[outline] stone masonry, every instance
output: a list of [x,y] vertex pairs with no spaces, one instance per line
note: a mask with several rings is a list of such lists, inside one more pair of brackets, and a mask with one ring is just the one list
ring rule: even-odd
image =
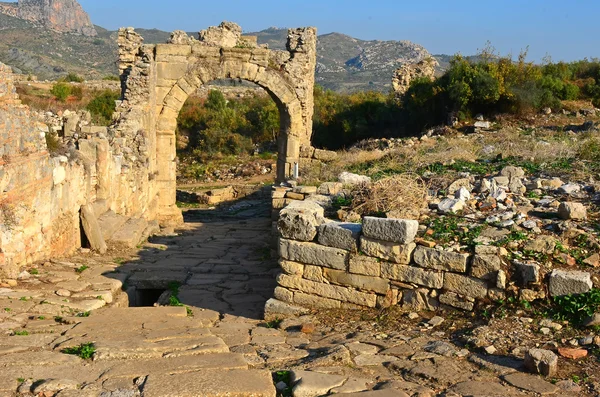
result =
[[295,164],[299,164],[300,146],[309,146],[312,129],[314,74],[316,63],[316,28],[291,29],[288,34],[287,51],[275,51],[256,46],[251,38],[241,37],[241,28],[236,24],[225,22],[218,27],[212,27],[199,33],[199,39],[190,38],[183,32],[174,32],[168,44],[144,45],[141,37],[132,28],[120,29],[118,39],[123,95],[123,101],[117,109],[120,121],[110,130],[120,144],[134,150],[124,154],[124,159],[133,166],[148,170],[153,181],[148,192],[149,211],[155,211],[161,224],[176,224],[181,222],[181,214],[175,205],[175,185],[176,181],[175,160],[175,131],[179,112],[187,98],[201,86],[214,80],[229,78],[246,80],[255,83],[265,89],[274,99],[280,111],[281,129],[279,141],[278,180],[283,181],[292,175]]
[[384,308],[397,305],[408,311],[434,310],[441,306],[449,306],[470,312],[478,302],[491,302],[503,300],[513,294],[526,301],[545,297],[548,290],[550,296],[587,293],[592,287],[590,273],[570,270],[555,270],[542,280],[537,269],[530,265],[517,262],[510,263],[503,248],[492,246],[476,246],[474,253],[461,253],[430,247],[424,239],[415,239],[420,225],[414,220],[366,217],[356,224],[331,221],[323,217],[325,203],[344,187],[342,183],[327,183],[320,187],[298,186],[293,188],[275,187],[272,191],[274,228],[278,236],[279,262],[282,272],[278,277],[274,297],[266,305],[267,316],[274,317],[300,312],[304,307],[355,309],[364,308]]

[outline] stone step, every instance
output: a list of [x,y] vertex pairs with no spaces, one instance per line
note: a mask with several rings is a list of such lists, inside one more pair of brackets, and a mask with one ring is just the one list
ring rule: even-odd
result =
[[215,397],[233,396],[238,397],[276,397],[276,391],[272,381],[271,373],[266,370],[234,370],[226,371],[218,369],[212,369],[188,374],[177,374],[173,375],[163,374],[149,376],[143,388],[143,396],[148,397],[171,397],[192,396]]
[[145,219],[137,218],[130,219],[117,230],[108,240],[111,247],[116,248],[134,248],[141,242],[143,233],[146,229],[148,225],[147,221]]
[[111,210],[104,213],[98,217],[98,221],[102,234],[103,238],[107,241],[114,235],[116,231],[120,229],[128,220],[128,218],[124,216],[115,213],[115,212]]

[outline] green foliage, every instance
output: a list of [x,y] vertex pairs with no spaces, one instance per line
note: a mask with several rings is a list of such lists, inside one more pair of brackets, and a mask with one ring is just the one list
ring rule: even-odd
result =
[[447,113],[451,112],[467,118],[478,113],[491,114],[504,112],[515,113],[524,113],[548,107],[555,109],[561,109],[561,100],[589,99],[600,103],[600,60],[565,63],[549,63],[541,66],[525,61],[526,53],[521,54],[517,62],[507,57],[500,57],[487,53],[480,56],[475,62],[456,55],[450,63],[450,67],[444,75],[433,82],[428,79],[416,79],[402,99],[402,106],[409,124],[412,128],[421,129],[444,122]]
[[193,97],[189,98],[184,105],[178,117],[178,136],[184,135],[190,138],[186,150],[200,157],[219,154],[230,155],[236,155],[253,152],[254,145],[264,144],[276,141],[280,128],[279,122],[280,118],[278,109],[274,101],[270,97],[258,96],[227,101],[220,91],[211,90],[206,100]]
[[29,334],[29,332],[25,330],[18,330],[13,332],[15,336],[28,336]]
[[61,79],[60,80],[60,81],[67,82],[74,82],[81,83],[85,80],[80,76],[75,73],[71,72]]
[[528,239],[528,237],[527,233],[519,231],[511,231],[510,234],[503,238],[498,241],[494,242],[493,245],[498,246],[505,246],[509,243],[511,242],[515,242],[524,241]]
[[600,289],[595,289],[583,294],[559,296],[553,298],[554,305],[549,309],[548,314],[557,320],[564,321],[568,321],[575,325],[581,325],[586,319],[594,314],[600,307]]
[[291,372],[286,370],[281,370],[283,371],[278,371],[273,373],[273,380],[275,384],[282,382],[289,386],[282,390],[277,390],[277,397],[290,397],[293,395],[292,388],[292,383]]
[[82,273],[86,270],[90,268],[88,267],[90,266],[84,265],[80,266],[79,268],[75,269],[76,272],[81,274]]
[[112,120],[112,115],[115,110],[115,101],[119,99],[120,95],[118,92],[110,90],[106,90],[93,97],[86,107],[87,110],[91,113],[94,123],[102,125],[109,125]]
[[62,82],[58,82],[52,86],[50,93],[58,100],[64,103],[71,94],[71,87],[69,84]]
[[265,327],[271,329],[275,329],[279,327],[279,326],[283,321],[283,319],[276,318],[276,319],[269,321],[265,323]]
[[433,232],[429,237],[440,244],[446,244],[455,242],[472,248],[478,244],[474,241],[479,237],[484,227],[480,225],[475,226],[469,225],[459,225],[458,218],[450,216],[445,216],[434,219],[429,225],[429,227]]
[[350,206],[352,203],[352,199],[353,198],[340,195],[333,197],[331,204],[332,208],[337,209],[335,210],[341,209],[341,208]]
[[352,94],[341,94],[316,86],[314,94],[315,106],[313,143],[317,146],[335,150],[350,146],[356,142],[364,139],[396,136],[402,123],[401,116],[397,105],[391,96],[375,92],[360,92]]
[[72,355],[76,355],[83,359],[87,360],[92,358],[96,350],[96,349],[93,343],[85,343],[75,347],[67,348],[61,350],[62,353]]

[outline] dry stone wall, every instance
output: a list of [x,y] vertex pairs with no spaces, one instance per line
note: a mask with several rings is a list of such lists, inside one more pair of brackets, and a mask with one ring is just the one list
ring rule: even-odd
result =
[[279,262],[282,272],[278,277],[274,298],[267,303],[266,311],[269,316],[301,313],[303,308],[384,308],[397,305],[408,311],[432,310],[446,306],[469,311],[473,310],[478,302],[503,300],[510,297],[528,301],[553,296],[586,293],[592,289],[590,273],[570,270],[555,270],[544,278],[538,265],[508,260],[506,250],[500,247],[485,245],[476,246],[473,252],[466,253],[434,248],[431,242],[417,237],[420,225],[414,220],[364,217],[361,224],[335,222],[325,218],[324,206],[343,189],[342,183],[327,183],[319,187],[298,186],[293,188],[275,187],[272,192],[274,229],[278,236]]

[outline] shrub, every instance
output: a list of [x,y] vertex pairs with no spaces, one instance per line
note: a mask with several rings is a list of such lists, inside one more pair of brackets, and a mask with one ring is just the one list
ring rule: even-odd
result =
[[115,75],[108,75],[102,78],[104,79],[101,80],[110,81],[120,81],[120,77]]
[[120,95],[117,91],[106,90],[93,97],[86,107],[86,108],[92,115],[94,122],[101,125],[108,125],[112,120],[112,115],[115,109],[115,101],[119,99]]
[[59,82],[55,84],[54,84],[51,90],[51,94],[55,96],[55,98],[64,103],[71,93],[71,87],[70,85],[63,82]]
[[60,79],[65,82],[75,82],[80,83],[84,81],[84,79],[80,76],[74,73],[70,72],[64,78]]

